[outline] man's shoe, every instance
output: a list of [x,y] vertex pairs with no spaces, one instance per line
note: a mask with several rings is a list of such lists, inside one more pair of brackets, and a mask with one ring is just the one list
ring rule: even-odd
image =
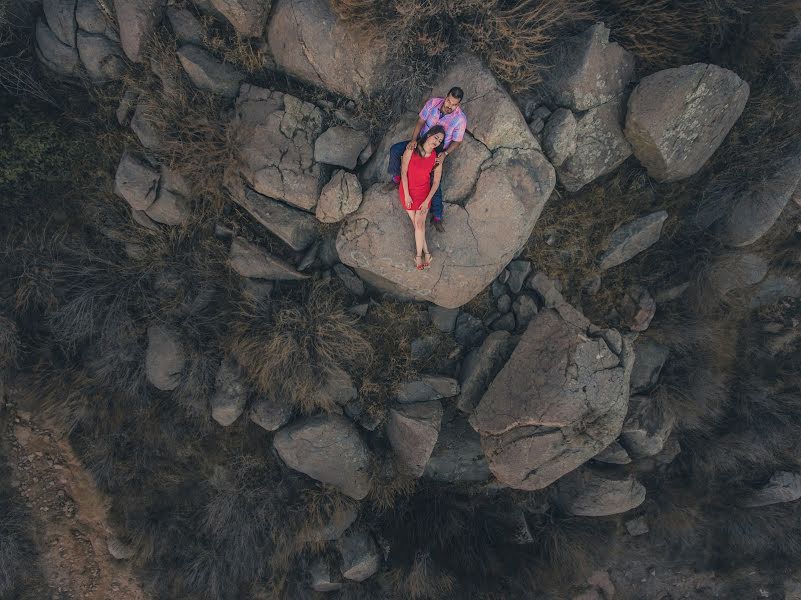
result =
[[432,224],[436,231],[440,233],[444,233],[445,229],[441,219],[432,219]]
[[394,183],[397,185],[399,185],[401,181],[401,177],[397,175],[394,175],[392,179],[393,183]]

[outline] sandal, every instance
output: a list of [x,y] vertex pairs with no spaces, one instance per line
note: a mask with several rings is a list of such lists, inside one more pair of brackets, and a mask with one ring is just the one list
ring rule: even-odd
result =
[[425,258],[422,264],[423,264],[423,268],[427,268],[431,265],[432,256],[430,252],[425,252],[422,254],[426,257]]
[[415,265],[417,270],[423,270],[424,266],[422,260],[422,255],[415,255]]

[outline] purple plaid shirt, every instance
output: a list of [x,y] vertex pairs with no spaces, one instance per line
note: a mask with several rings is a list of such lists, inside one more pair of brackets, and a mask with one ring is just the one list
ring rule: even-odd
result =
[[443,146],[446,150],[451,142],[461,142],[466,131],[467,121],[466,115],[462,112],[461,107],[457,107],[453,112],[447,115],[442,115],[439,109],[444,104],[444,98],[439,98],[435,97],[428,100],[418,116],[426,122],[421,131],[421,135],[437,124],[441,126],[445,129],[445,135]]

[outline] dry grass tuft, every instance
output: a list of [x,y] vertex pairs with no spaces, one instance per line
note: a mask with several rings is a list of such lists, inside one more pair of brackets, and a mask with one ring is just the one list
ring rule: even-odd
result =
[[395,591],[398,598],[407,598],[411,600],[437,600],[451,597],[456,582],[454,577],[441,571],[433,562],[429,553],[425,552],[418,552],[409,570],[395,569],[386,574],[386,579],[389,583],[391,589]]
[[12,319],[0,314],[0,371],[7,368],[13,367],[16,363],[19,355],[20,341],[16,324]]

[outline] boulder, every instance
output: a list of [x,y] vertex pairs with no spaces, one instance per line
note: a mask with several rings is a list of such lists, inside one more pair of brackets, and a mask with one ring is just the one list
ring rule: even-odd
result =
[[339,169],[322,189],[316,209],[316,218],[323,223],[334,223],[339,222],[358,209],[362,201],[362,189],[358,179],[354,174]]
[[290,421],[292,414],[292,407],[289,403],[268,397],[261,397],[251,404],[249,415],[250,420],[267,431],[275,431],[282,427]]
[[661,452],[672,430],[675,420],[674,416],[663,404],[645,396],[632,396],[629,401],[629,410],[620,435],[620,443],[627,451],[630,456],[636,459],[653,456]]
[[369,137],[366,132],[357,130],[346,126],[334,126],[324,131],[317,139],[314,145],[314,161],[342,167],[352,170],[356,167],[359,155],[369,141]]
[[157,151],[164,146],[164,141],[160,132],[154,124],[151,115],[151,104],[139,103],[136,108],[130,122],[130,126],[144,148],[150,150]]
[[483,342],[487,334],[485,327],[477,317],[465,312],[460,312],[456,320],[453,336],[457,342],[462,346],[468,348],[475,346]]
[[378,90],[386,73],[389,59],[386,43],[378,39],[368,37],[342,22],[335,16],[326,0],[278,0],[275,4],[268,28],[268,40],[270,49],[279,69],[307,82],[355,99],[364,96],[368,96]]
[[238,170],[256,192],[286,202],[304,210],[313,211],[319,198],[325,172],[313,159],[313,143],[321,131],[323,115],[319,109],[292,96],[243,83],[236,104],[236,111],[232,126],[237,133],[237,148]]
[[245,76],[231,65],[221,62],[205,50],[192,44],[185,44],[178,49],[177,56],[188,77],[197,88],[228,98],[235,98],[238,92],[240,84]]
[[627,289],[625,294],[617,308],[617,310],[621,318],[621,323],[630,330],[636,332],[641,332],[647,329],[655,315],[657,307],[656,303],[648,290],[638,285],[632,285]]
[[568,39],[557,47],[551,60],[553,67],[547,72],[546,87],[555,104],[567,107],[574,111],[586,111],[606,103],[620,95],[634,76],[635,66],[634,56],[615,43],[609,43],[609,29],[602,23],[597,23],[582,33]]
[[489,334],[480,347],[471,351],[463,361],[460,374],[460,394],[457,400],[458,409],[467,414],[472,413],[490,383],[511,354],[513,347],[513,341],[507,331],[497,331]]
[[58,40],[63,44],[72,47],[76,47],[76,20],[75,16],[76,6],[76,0],[43,0],[42,5],[43,10],[46,21],[50,29]]
[[107,539],[107,548],[112,557],[118,560],[127,560],[133,557],[136,553],[136,545],[126,543],[116,536]]
[[405,404],[411,403],[424,402],[446,398],[454,397],[458,394],[460,389],[459,384],[455,379],[449,377],[433,375],[422,375],[420,378],[402,383],[400,384],[395,392],[395,399],[399,402]]
[[558,499],[568,513],[576,516],[599,517],[623,513],[637,507],[644,501],[646,493],[645,489],[633,476],[628,476],[596,471],[588,468],[583,468],[575,471],[560,480],[557,485]]
[[55,35],[43,20],[39,19],[36,25],[36,48],[37,56],[42,63],[53,71],[61,75],[70,76],[77,74],[79,65],[79,57],[76,48],[62,43]]
[[234,423],[239,416],[244,412],[248,397],[248,388],[239,368],[233,360],[228,359],[223,361],[216,376],[215,392],[211,399],[212,418],[222,426],[228,426]]
[[368,494],[371,484],[369,469],[370,457],[369,452],[353,423],[343,416],[332,414],[325,414],[305,418],[296,423],[278,431],[275,435],[273,444],[280,457],[290,468],[303,473],[314,479],[333,486],[354,499],[361,500]]
[[484,482],[490,479],[491,474],[480,443],[480,436],[470,426],[466,418],[458,414],[451,413],[445,416],[442,422],[438,438],[424,471],[424,477],[437,481],[450,483],[471,482]]
[[77,32],[77,47],[80,59],[91,79],[96,82],[102,82],[120,79],[125,71],[125,63],[119,44],[102,35],[91,34],[81,31]]
[[740,500],[738,504],[745,507],[758,507],[788,502],[793,502],[801,499],[801,474],[784,471],[777,471],[770,478],[769,482]]
[[173,31],[178,42],[182,44],[189,44],[202,45],[204,34],[203,26],[197,18],[190,10],[173,6],[167,7],[167,16]]
[[521,291],[531,270],[531,262],[524,260],[516,260],[509,263],[507,267],[509,273],[509,277],[507,284],[513,294],[519,294]]
[[377,572],[381,563],[381,555],[378,547],[370,533],[362,529],[357,529],[349,532],[336,543],[342,558],[341,573],[347,579],[359,582],[366,580]]
[[453,309],[443,308],[433,304],[428,306],[428,313],[432,323],[436,328],[445,333],[451,333],[454,329],[457,317],[459,313],[459,309]]
[[545,126],[543,134],[543,149],[547,157],[556,168],[560,167],[564,161],[575,153],[577,145],[577,120],[570,110],[563,108],[558,108],[550,117]]
[[649,390],[656,385],[662,368],[669,354],[669,348],[651,339],[640,337],[635,343],[635,359],[630,379],[631,390],[634,394]]
[[229,256],[230,266],[238,273],[244,277],[250,277],[258,279],[281,280],[299,280],[308,278],[308,276],[298,272],[290,265],[284,261],[267,253],[264,249],[240,237],[235,237],[232,243]]
[[387,423],[387,436],[395,454],[400,463],[415,477],[421,477],[428,461],[437,442],[443,413],[442,405],[437,399],[426,402],[419,402],[390,408]]
[[338,591],[343,588],[343,583],[339,574],[334,574],[327,561],[323,556],[315,560],[310,566],[308,572],[311,581],[310,584],[313,590],[319,592],[331,592]]
[[664,222],[668,216],[665,211],[659,211],[620,226],[613,231],[609,239],[607,249],[601,256],[599,260],[601,269],[606,270],[626,262],[638,254],[644,251],[654,244],[659,240]]
[[593,458],[594,461],[608,464],[623,465],[631,463],[632,461],[629,455],[617,440],[608,446]]
[[162,224],[175,226],[185,224],[188,222],[191,216],[191,210],[189,202],[185,197],[172,191],[166,187],[162,185],[159,190],[156,200],[145,212],[152,220]]
[[75,16],[78,28],[88,33],[103,35],[112,40],[119,43],[119,37],[116,32],[114,26],[99,7],[96,0],[78,0],[76,5]]
[[712,289],[716,296],[723,297],[732,291],[748,287],[758,283],[765,278],[768,268],[768,263],[766,259],[759,255],[743,252],[729,252],[715,258],[708,266],[699,285],[704,289]]
[[134,210],[146,210],[155,202],[159,185],[160,177],[159,172],[151,168],[125,151],[118,166],[115,177],[114,192],[125,200]]
[[129,59],[134,62],[142,62],[145,46],[153,35],[156,25],[161,21],[164,0],[113,0],[115,14],[116,14],[122,48]]
[[264,36],[267,19],[271,6],[271,0],[210,0],[212,6],[229,21],[236,31],[242,36],[258,38]]
[[777,220],[801,181],[801,154],[778,162],[773,171],[767,178],[749,182],[745,190],[736,196],[718,226],[718,234],[722,242],[728,246],[741,247],[755,243],[767,233]]
[[650,176],[659,181],[667,182],[681,180],[698,172],[717,149],[742,113],[749,95],[749,86],[733,72],[714,65],[698,63],[657,72],[642,79],[629,98],[625,129],[625,134],[637,158],[647,169]]
[[157,325],[152,325],[147,329],[148,341],[145,363],[146,376],[149,382],[160,390],[168,391],[176,388],[180,384],[182,372],[186,363],[186,353],[177,333],[168,327]]
[[528,279],[527,287],[535,292],[543,301],[544,307],[549,308],[555,307],[564,303],[565,301],[555,282],[549,278],[544,272],[539,272]]
[[442,186],[444,199],[450,202],[459,203],[470,197],[474,190],[480,174],[481,165],[491,158],[491,153],[483,144],[475,139],[470,133],[466,133],[462,144],[457,151],[446,159],[447,166],[443,167]]
[[629,342],[621,338],[620,352],[614,352],[602,335],[590,332],[596,330],[582,314],[566,304],[536,314],[529,325],[507,363],[493,381],[469,419],[471,424],[481,435],[483,447],[493,473],[500,482],[511,487],[528,491],[542,489],[596,455],[619,435],[625,417],[629,392],[629,380],[634,356]]
[[[397,122],[390,124],[389,128],[375,150],[371,158],[364,167],[359,170],[359,175],[363,188],[367,189],[373,184],[379,182],[387,182],[391,180],[388,170],[390,148],[395,143],[407,140],[411,137],[418,117],[418,113],[409,111],[402,114]],[[460,168],[454,169],[454,163],[448,162],[449,166],[444,175],[443,185],[450,181],[448,171],[459,171],[451,180],[473,179],[474,184],[479,171],[475,167],[467,170]],[[465,148],[461,148],[453,156],[454,161],[460,163],[463,159],[458,157]],[[466,140],[465,145],[470,144]],[[451,197],[450,191],[447,197]]]
[[557,169],[558,178],[567,191],[575,192],[594,180],[613,171],[631,155],[631,148],[623,133],[621,126],[623,114],[623,105],[621,99],[616,99],[591,109],[576,117],[576,149]]
[[245,186],[239,186],[235,191],[229,186],[232,199],[243,208],[268,230],[284,242],[295,251],[302,251],[310,247],[318,238],[318,231],[314,217],[309,214],[267,197]]
[[340,263],[333,267],[334,274],[338,277],[343,284],[351,293],[357,297],[360,297],[364,295],[365,291],[364,283],[349,269]]

